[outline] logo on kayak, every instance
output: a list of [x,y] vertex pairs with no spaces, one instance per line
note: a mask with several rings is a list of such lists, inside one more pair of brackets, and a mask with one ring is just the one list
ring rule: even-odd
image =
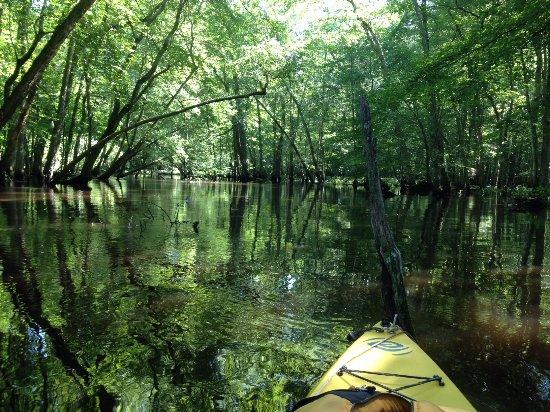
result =
[[388,340],[385,340],[381,338],[371,338],[364,341],[369,345],[376,348],[384,351],[389,352],[396,356],[400,355],[404,355],[412,352],[412,349],[406,345]]

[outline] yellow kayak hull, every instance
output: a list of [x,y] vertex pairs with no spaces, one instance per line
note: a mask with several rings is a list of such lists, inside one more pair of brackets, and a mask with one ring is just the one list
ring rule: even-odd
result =
[[428,401],[445,409],[469,411],[476,411],[471,404],[436,363],[405,333],[399,329],[393,333],[381,328],[379,323],[374,330],[367,331],[348,348],[312,389],[309,396],[314,396],[331,390],[356,388],[368,386],[374,386],[379,393],[421,382],[421,379],[399,376],[388,376],[382,374],[392,374],[432,378],[436,375],[441,378],[442,385],[437,381],[431,381],[397,391],[400,395],[419,401]]

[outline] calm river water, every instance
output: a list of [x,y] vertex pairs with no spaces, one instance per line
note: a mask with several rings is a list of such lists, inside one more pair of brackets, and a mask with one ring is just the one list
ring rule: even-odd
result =
[[[377,258],[374,252],[364,192],[327,187],[322,190],[270,186],[147,180],[95,185],[90,193],[23,188],[0,191],[0,410],[87,410],[116,404],[123,410],[176,410],[283,411],[288,402],[306,394],[308,389],[346,347],[344,338],[348,331],[379,319],[380,313]],[[484,410],[550,410],[550,225],[545,215],[511,213],[506,205],[491,198],[463,197],[434,201],[426,197],[397,197],[387,201],[387,209],[408,270],[406,281],[409,303],[420,345],[449,375],[477,408]]]

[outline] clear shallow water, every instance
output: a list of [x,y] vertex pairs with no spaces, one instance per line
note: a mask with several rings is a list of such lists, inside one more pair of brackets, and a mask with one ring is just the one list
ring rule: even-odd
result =
[[[22,188],[0,191],[0,408],[19,410],[60,409],[91,409],[116,403],[123,410],[282,410],[291,399],[300,398],[345,348],[344,336],[351,330],[378,319],[381,311],[377,279],[378,269],[371,236],[364,192],[326,187],[322,190],[222,183],[190,183],[148,180],[110,185],[96,184],[90,193]],[[409,303],[419,342],[480,410],[542,410],[550,408],[550,270],[540,267],[545,255],[548,264],[550,226],[545,215],[513,214],[499,201],[470,197],[431,202],[427,197],[398,197],[387,201],[388,212],[408,269],[407,284]],[[170,224],[176,217],[189,223]]]

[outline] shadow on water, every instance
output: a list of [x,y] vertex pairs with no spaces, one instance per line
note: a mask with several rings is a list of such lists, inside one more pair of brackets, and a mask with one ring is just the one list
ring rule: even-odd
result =
[[[373,248],[365,192],[329,187],[135,180],[95,186],[91,192],[18,188],[0,193],[0,408],[14,410],[111,408],[157,410],[172,408],[188,410],[282,410],[290,400],[301,396],[344,348],[343,337],[350,330],[376,320],[381,314],[377,261]],[[407,196],[387,200],[387,211],[407,267],[406,290],[420,343],[480,410],[547,410],[550,406],[550,294],[550,273],[546,266],[548,222],[546,213],[534,215],[511,213],[499,198],[463,197],[441,199]],[[171,225],[168,219],[178,213],[181,220],[200,221],[200,231],[188,224]]]

